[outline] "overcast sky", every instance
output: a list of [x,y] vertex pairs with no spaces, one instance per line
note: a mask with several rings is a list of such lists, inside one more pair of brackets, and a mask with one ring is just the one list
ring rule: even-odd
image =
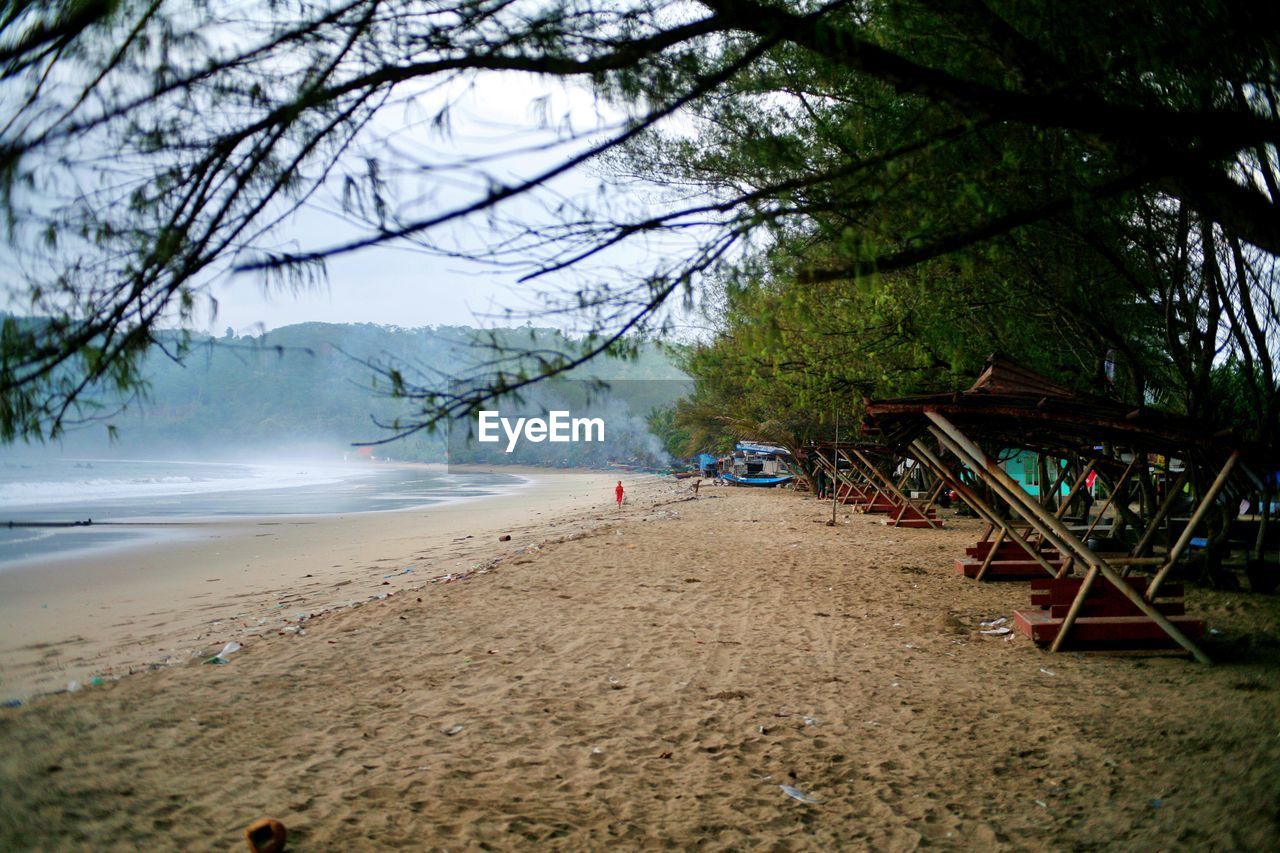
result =
[[[458,258],[430,254],[407,246],[371,248],[327,262],[327,284],[297,293],[267,290],[260,275],[242,274],[221,278],[210,290],[217,302],[217,316],[200,310],[194,323],[199,329],[219,334],[229,327],[240,335],[300,322],[372,323],[415,327],[429,325],[520,325],[537,306],[536,291],[560,287],[554,279],[534,286],[516,284],[517,273]],[[565,88],[560,82],[525,75],[488,73],[463,90],[452,92],[451,131],[447,138],[410,126],[405,109],[388,109],[372,130],[382,152],[388,140],[411,156],[441,161],[521,150],[549,141],[556,133],[538,129],[540,115],[558,127],[566,123],[585,138],[568,149],[500,158],[483,166],[484,171],[508,182],[527,177],[598,137],[601,126],[622,119],[616,111],[608,112],[583,88]],[[322,200],[279,235],[280,244],[307,249],[336,245],[368,232],[343,218],[334,200]],[[398,188],[404,197],[430,199],[418,207],[428,213],[468,202],[487,189],[476,170],[448,171],[441,180],[431,179]],[[557,180],[555,192],[566,195],[589,193],[598,185],[599,177],[587,170]],[[502,209],[507,218],[542,215],[537,201],[518,197]],[[414,110],[419,116],[433,112],[442,97],[437,93]],[[483,224],[471,223],[455,232],[481,234]],[[534,319],[536,325],[564,326],[553,318]]]

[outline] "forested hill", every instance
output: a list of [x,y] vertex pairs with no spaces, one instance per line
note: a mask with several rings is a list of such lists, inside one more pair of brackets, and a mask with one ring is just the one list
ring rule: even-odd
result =
[[[457,374],[493,356],[491,351],[476,346],[477,330],[466,327],[432,327],[408,329],[367,324],[308,323],[278,328],[258,336],[195,337],[179,363],[155,346],[142,367],[148,390],[145,399],[102,421],[70,430],[60,442],[70,452],[107,448],[107,423],[117,428],[114,448],[130,453],[226,456],[294,450],[341,453],[353,443],[384,438],[389,433],[374,423],[414,417],[413,402],[388,396],[388,382],[367,363],[397,366],[410,382],[440,381],[440,374]],[[633,358],[599,358],[569,375],[578,379],[685,379],[658,344],[641,344]],[[444,460],[445,438],[423,432],[377,449],[378,455],[424,461]],[[569,342],[557,330],[524,328],[496,331],[497,342],[530,350],[564,350]]]

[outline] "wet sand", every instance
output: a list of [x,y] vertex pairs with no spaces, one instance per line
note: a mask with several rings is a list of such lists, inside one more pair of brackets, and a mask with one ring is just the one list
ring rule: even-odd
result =
[[[631,505],[618,514],[598,505],[516,530],[510,542],[487,541],[466,557],[481,569],[464,579],[431,583],[362,605],[306,621],[306,636],[271,633],[248,639],[227,665],[182,664],[0,712],[0,845],[8,849],[62,847],[234,848],[245,825],[266,814],[285,822],[296,850],[700,847],[711,849],[1274,849],[1280,839],[1280,603],[1273,597],[1191,591],[1188,606],[1216,631],[1205,645],[1219,663],[1207,668],[1178,655],[1048,654],[1020,636],[984,637],[978,623],[1027,605],[1026,584],[976,584],[955,574],[951,562],[981,531],[974,521],[952,520],[945,531],[885,529],[875,517],[846,515],[828,528],[829,506],[778,490],[707,489],[694,501],[678,485],[637,484]],[[445,569],[408,531],[398,549],[423,563],[415,581]],[[351,553],[377,554],[382,542],[348,542]],[[383,569],[367,558],[358,568],[372,576]],[[202,652],[212,654],[222,637],[209,634]]]
[[208,645],[277,630],[299,616],[367,600],[376,594],[424,582],[429,575],[463,571],[492,554],[498,535],[519,533],[519,542],[545,518],[585,508],[607,507],[615,481],[609,473],[549,472],[511,468],[532,481],[507,494],[401,511],[327,516],[298,516],[137,526],[156,538],[90,555],[82,553],[27,566],[0,568],[0,701],[63,689],[72,681],[109,678],[160,663],[182,663]]

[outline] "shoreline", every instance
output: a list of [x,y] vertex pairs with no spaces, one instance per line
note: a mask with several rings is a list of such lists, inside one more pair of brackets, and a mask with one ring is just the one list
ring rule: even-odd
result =
[[[544,523],[567,524],[575,514],[606,509],[613,472],[548,472],[522,468],[501,473],[521,479],[500,494],[470,495],[424,505],[354,513],[266,516],[154,523],[147,529],[166,540],[122,543],[101,549],[0,568],[0,702],[65,690],[68,684],[182,663],[226,642],[278,631],[318,613],[362,603],[382,593],[413,588],[433,576],[462,571],[497,550],[525,546]],[[498,543],[499,535],[512,535],[512,542]]]
[[[29,570],[39,566],[59,565],[94,557],[117,553],[121,556],[169,546],[183,539],[197,537],[196,531],[215,525],[229,526],[272,522],[276,523],[320,521],[384,513],[414,512],[461,503],[514,495],[534,484],[539,469],[514,466],[512,471],[450,471],[446,464],[405,462],[381,465],[382,469],[420,470],[436,474],[494,474],[514,478],[515,482],[487,486],[484,493],[439,497],[423,496],[404,506],[328,512],[194,514],[187,516],[142,515],[129,518],[82,522],[37,522],[9,521],[7,529],[53,530],[55,536],[86,538],[111,537],[115,540],[55,548],[47,552],[12,558],[0,558],[0,575],[9,570]],[[264,486],[250,491],[263,491],[273,487]],[[166,459],[165,464],[183,464]],[[583,468],[577,473],[590,473]]]

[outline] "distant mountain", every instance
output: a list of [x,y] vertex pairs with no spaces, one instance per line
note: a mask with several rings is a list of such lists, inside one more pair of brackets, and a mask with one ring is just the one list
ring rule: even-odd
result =
[[[368,365],[393,365],[415,383],[443,382],[442,376],[460,374],[492,358],[493,350],[476,346],[477,334],[501,344],[541,351],[567,351],[572,342],[556,330],[529,327],[480,332],[468,327],[445,326],[408,329],[367,324],[306,323],[276,329],[258,336],[195,337],[180,364],[156,348],[145,362],[146,398],[106,421],[119,430],[115,450],[149,455],[172,454],[226,457],[299,450],[338,453],[349,450],[353,442],[377,441],[389,433],[375,424],[414,417],[413,401],[390,398],[387,380]],[[618,380],[687,380],[658,345],[643,342],[631,359],[600,358],[572,372],[568,378]],[[424,432],[376,449],[377,456],[424,461],[444,461],[445,437]],[[92,425],[70,431],[62,443],[68,451],[88,451],[107,448],[105,426]],[[646,388],[640,417],[654,405],[666,405],[682,384],[635,383]]]

